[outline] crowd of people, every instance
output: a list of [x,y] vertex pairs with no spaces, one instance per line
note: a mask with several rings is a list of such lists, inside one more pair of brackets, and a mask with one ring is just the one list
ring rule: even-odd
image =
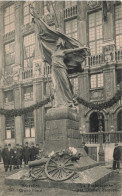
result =
[[39,154],[39,146],[38,144],[34,145],[34,143],[31,143],[31,144],[30,148],[27,141],[24,146],[24,148],[22,145],[16,144],[16,145],[13,149],[11,145],[12,144],[5,144],[4,148],[1,151],[1,157],[2,157],[5,170],[5,172],[10,171],[13,169],[18,169],[22,167],[22,163],[24,160],[24,164],[27,165],[28,163],[28,161],[34,161],[37,157]]

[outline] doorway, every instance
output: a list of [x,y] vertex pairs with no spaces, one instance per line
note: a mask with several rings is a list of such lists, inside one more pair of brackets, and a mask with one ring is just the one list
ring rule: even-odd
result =
[[[90,132],[98,132],[99,130],[99,124],[98,113],[97,112],[93,112],[90,116]],[[102,113],[102,120],[101,118],[102,124],[102,130],[105,131],[104,117]]]
[[118,113],[117,118],[117,131],[122,131],[122,110]]

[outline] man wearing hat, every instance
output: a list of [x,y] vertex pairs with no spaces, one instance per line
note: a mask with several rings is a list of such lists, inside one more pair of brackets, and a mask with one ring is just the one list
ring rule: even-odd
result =
[[5,172],[7,172],[9,167],[9,163],[8,154],[8,148],[7,144],[5,144],[3,149],[2,152],[2,157],[5,170]]
[[117,143],[115,143],[115,147],[113,153],[113,170],[120,169],[120,164],[121,152],[119,147]]
[[23,149],[22,145],[19,145],[20,157],[20,169],[22,167],[22,163],[23,155]]
[[14,169],[19,169],[20,161],[20,155],[19,144],[16,144],[16,147],[14,149]]
[[9,156],[9,167],[10,171],[11,171],[13,163],[14,152],[11,146],[11,144],[8,144],[8,148]]
[[30,161],[34,161],[36,158],[36,149],[33,142],[31,143],[30,152]]
[[23,157],[25,165],[27,165],[30,157],[30,148],[28,146],[28,142],[26,142],[24,147],[23,150]]
[[36,156],[36,158],[39,154],[39,144],[36,144],[36,154],[35,152]]

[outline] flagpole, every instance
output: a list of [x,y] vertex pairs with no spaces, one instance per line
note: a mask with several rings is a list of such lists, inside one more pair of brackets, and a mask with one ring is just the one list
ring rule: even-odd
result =
[[58,29],[59,27],[59,25],[57,17],[53,4],[52,0],[50,3],[51,3],[54,13],[57,25],[58,25]]
[[[51,105],[53,106],[52,99],[51,94],[52,96],[51,89],[51,88],[48,76],[47,69],[46,71],[47,83],[48,83],[50,94]],[[43,54],[44,54],[43,51],[42,42],[41,44],[40,42],[41,56],[44,63],[45,68],[46,66],[46,60]],[[35,9],[31,3],[29,4],[29,8],[34,8],[32,9],[34,10]],[[38,15],[37,14],[37,19],[39,19]],[[32,16],[34,15],[30,12]],[[39,41],[41,42],[41,40]],[[30,6],[31,6],[32,7],[30,7]],[[36,14],[36,11],[35,12]]]

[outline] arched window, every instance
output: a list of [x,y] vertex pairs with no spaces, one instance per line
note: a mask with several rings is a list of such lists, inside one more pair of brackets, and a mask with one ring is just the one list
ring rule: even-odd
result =
[[117,118],[117,131],[122,131],[122,110],[118,113]]
[[[90,116],[90,132],[98,132],[99,130],[99,122],[98,113],[97,112],[93,112]],[[103,113],[102,115],[102,120],[101,118],[102,126],[102,130],[105,131],[104,118]]]
[[33,112],[29,113],[27,113],[24,117],[24,131],[25,129],[24,133],[26,139],[27,138],[33,137],[31,138],[35,137],[35,133],[34,120]]

